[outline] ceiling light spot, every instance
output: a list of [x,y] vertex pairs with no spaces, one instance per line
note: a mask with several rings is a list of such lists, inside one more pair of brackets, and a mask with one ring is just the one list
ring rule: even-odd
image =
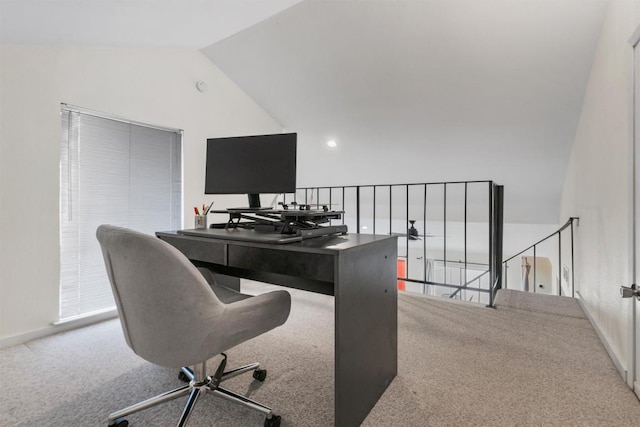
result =
[[337,147],[337,142],[334,140],[328,140],[330,141],[326,141],[328,142],[326,143],[329,148],[333,148]]

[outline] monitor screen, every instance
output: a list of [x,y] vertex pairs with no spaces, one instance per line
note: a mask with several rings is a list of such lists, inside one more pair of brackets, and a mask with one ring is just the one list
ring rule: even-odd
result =
[[273,194],[294,192],[296,187],[296,152],[297,134],[293,133],[281,134],[247,136],[207,139],[205,194],[249,194],[250,208],[259,208],[259,193]]

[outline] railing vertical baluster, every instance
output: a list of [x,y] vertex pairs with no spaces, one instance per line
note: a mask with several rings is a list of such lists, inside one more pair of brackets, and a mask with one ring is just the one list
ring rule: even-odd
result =
[[393,186],[389,185],[389,233],[391,236],[392,232],[392,187]]
[[[328,187],[329,193],[329,205],[328,207],[330,211],[334,210],[332,206],[332,197],[333,189],[332,187]],[[330,224],[334,223],[333,222],[333,218],[331,221],[330,219]]]
[[489,211],[488,209],[489,241],[489,247],[488,262],[490,271],[489,290],[489,306],[493,307],[493,285],[495,281],[494,252],[493,218],[493,182],[489,182],[488,189]]
[[375,236],[376,233],[376,193],[377,187],[375,184],[373,187],[373,229],[372,231]]
[[344,226],[346,213],[345,199],[345,188],[343,185],[342,190],[342,205],[343,209],[345,212],[345,214],[342,215],[342,223]]
[[406,221],[405,225],[406,237],[405,241],[406,247],[406,276],[409,277],[409,262],[410,258],[409,253],[409,231],[408,233],[409,225],[409,184],[405,185],[406,206]]
[[562,261],[561,252],[561,232],[558,232],[558,274],[558,295],[562,297],[562,291],[561,287],[562,283],[562,266],[561,259]]
[[494,283],[495,285],[495,293],[502,287],[502,272],[503,250],[503,220],[504,198],[504,187],[494,183],[493,187],[494,189],[494,231],[495,235],[494,246],[494,267],[496,278]]
[[570,233],[571,239],[571,273],[572,281],[571,285],[572,289],[572,297],[576,298],[575,297],[575,281],[574,260],[574,236],[573,223],[573,219],[572,217],[570,226],[571,230],[571,235]]
[[[427,217],[426,213],[427,199],[427,184],[424,184],[423,214],[424,237],[423,240],[423,281],[426,282],[427,280]],[[426,284],[427,283],[423,283],[422,289],[422,293],[425,294],[427,293]]]
[[534,291],[532,292],[536,293],[536,287],[537,289],[536,283],[537,279],[536,278],[536,269],[537,271],[536,262],[536,257],[537,259],[536,252],[536,245],[534,245],[533,248],[533,287]]
[[361,214],[360,207],[360,186],[356,186],[356,217],[357,215],[356,222],[357,234],[360,234],[360,230],[361,228],[360,223],[361,219],[360,218]]
[[468,281],[467,268],[467,207],[468,187],[466,181],[464,184],[464,260],[465,278],[464,282],[466,283]]
[[444,201],[443,222],[444,231],[443,241],[443,245],[444,277],[444,283],[447,283],[447,185],[448,184],[444,183],[443,188],[443,197]]

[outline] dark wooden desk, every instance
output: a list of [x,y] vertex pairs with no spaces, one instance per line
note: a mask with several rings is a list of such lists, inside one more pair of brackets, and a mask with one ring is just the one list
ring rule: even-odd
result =
[[340,426],[359,426],[397,373],[397,289],[396,280],[397,238],[392,236],[378,236],[358,234],[320,237],[289,244],[276,244],[249,242],[216,237],[216,233],[226,233],[226,230],[204,229],[205,237],[189,236],[175,232],[157,232],[157,236],[179,249],[195,264],[221,274],[257,280],[335,296],[335,425]]

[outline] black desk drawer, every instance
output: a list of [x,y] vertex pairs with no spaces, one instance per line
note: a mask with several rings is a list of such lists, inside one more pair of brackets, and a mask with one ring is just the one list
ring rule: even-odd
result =
[[188,258],[193,261],[199,261],[224,265],[225,263],[225,244],[209,239],[205,239],[205,240],[181,236],[175,237],[166,235],[162,235],[160,238],[175,247],[179,250]]
[[231,267],[298,277],[301,278],[333,283],[334,279],[334,259],[333,255],[270,249],[245,246],[230,246],[228,248],[228,265]]

